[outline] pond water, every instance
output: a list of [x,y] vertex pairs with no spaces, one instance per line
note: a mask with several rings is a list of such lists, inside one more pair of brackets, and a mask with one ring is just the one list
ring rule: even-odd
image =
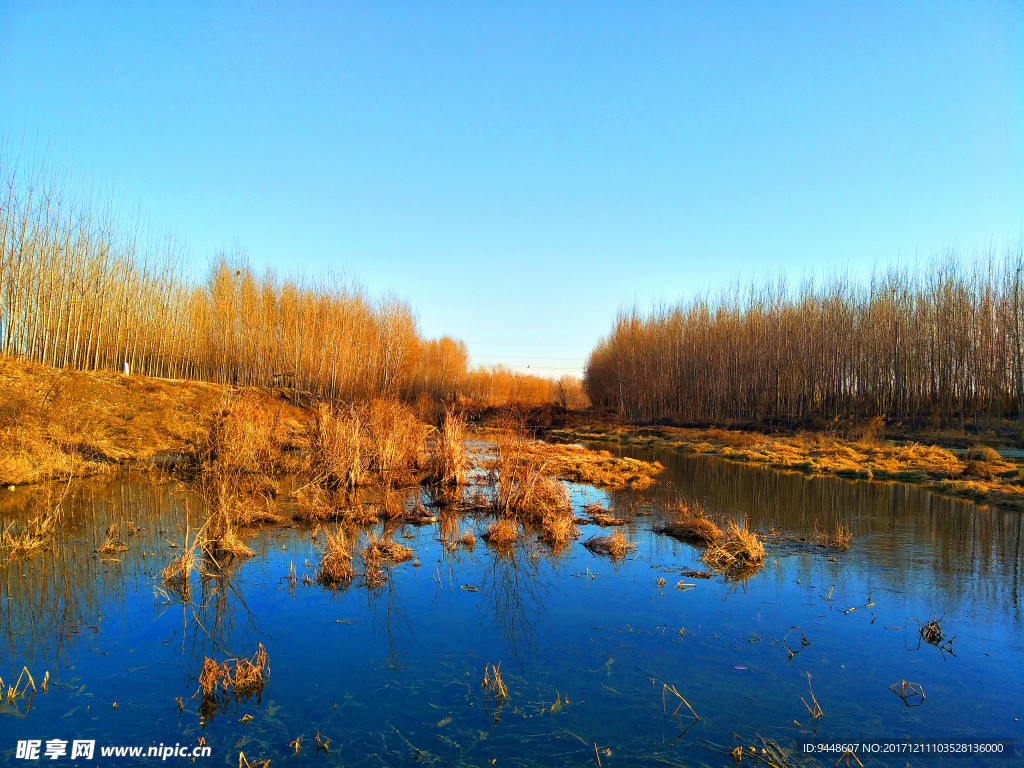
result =
[[[476,548],[450,551],[441,544],[439,525],[399,528],[394,538],[414,549],[418,559],[395,566],[383,588],[330,590],[302,579],[315,576],[319,555],[308,526],[265,529],[249,542],[257,555],[202,583],[194,579],[190,604],[161,590],[158,574],[202,515],[199,501],[176,482],[156,484],[130,474],[90,481],[79,490],[55,550],[0,567],[0,677],[9,684],[25,664],[38,681],[49,670],[48,692],[0,704],[0,764],[25,765],[15,752],[18,740],[96,740],[95,765],[154,764],[160,758],[99,758],[103,745],[208,745],[212,754],[194,763],[238,766],[240,753],[279,765],[640,766],[732,766],[731,749],[771,741],[792,753],[789,764],[835,765],[838,753],[811,758],[799,752],[802,741],[989,738],[1015,741],[1016,759],[972,758],[967,765],[1007,765],[1024,758],[1024,628],[1022,598],[1024,518],[904,485],[805,477],[706,457],[628,450],[629,455],[658,459],[667,467],[655,487],[636,493],[571,486],[576,506],[597,500],[632,520],[625,530],[637,546],[618,564],[575,543],[557,556],[531,538],[500,554],[478,539],[489,519],[467,515],[460,524],[477,532]],[[684,577],[682,571],[703,570],[698,549],[654,532],[670,508],[689,499],[769,533],[767,567],[741,582]],[[271,669],[261,693],[243,700],[225,699],[219,711],[202,716],[196,692],[204,658],[252,657],[262,642]],[[856,539],[849,552],[829,552],[813,544],[815,531],[840,519],[850,526]],[[140,527],[116,562],[95,553],[109,523]],[[487,665],[499,665],[509,698],[500,705],[482,684]],[[931,765],[933,758],[860,756],[865,765]],[[920,641],[919,625],[940,618],[944,648]],[[922,686],[926,698],[906,702],[889,688],[905,680]],[[14,515],[23,492],[6,493],[5,518]],[[811,688],[824,716],[813,718],[809,710]],[[583,538],[609,531],[586,524]],[[330,740],[327,751],[316,751],[316,736]],[[686,699],[700,720],[665,685]]]

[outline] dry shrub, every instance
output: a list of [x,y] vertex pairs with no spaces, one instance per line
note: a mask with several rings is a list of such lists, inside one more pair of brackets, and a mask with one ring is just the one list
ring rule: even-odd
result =
[[710,545],[722,539],[724,535],[721,529],[710,519],[706,515],[705,511],[698,505],[680,504],[676,518],[657,530],[662,533],[687,541],[696,542],[703,545]]
[[433,483],[444,485],[459,485],[466,484],[468,480],[468,472],[472,465],[465,447],[465,417],[452,406],[446,409],[443,422],[435,438],[428,466],[427,480]]
[[832,549],[840,551],[845,551],[849,550],[854,539],[851,529],[843,521],[837,521],[831,529],[827,529],[818,533],[817,538],[819,544]]
[[561,483],[544,473],[545,468],[537,455],[528,449],[528,441],[522,423],[509,422],[499,433],[496,446],[497,452],[494,469],[497,475],[491,507],[506,517],[522,518],[528,522],[542,523],[546,516],[571,513],[568,491]]
[[986,463],[999,462],[1004,461],[999,452],[989,446],[978,444],[970,447],[965,453],[965,459],[968,461],[982,462]]
[[723,539],[709,545],[701,560],[710,567],[724,571],[738,571],[763,564],[765,556],[764,544],[757,534],[729,520]]
[[502,518],[490,524],[481,536],[487,543],[498,546],[507,545],[515,542],[519,536],[519,525],[515,520],[507,518]]
[[628,551],[635,548],[636,544],[628,540],[623,531],[618,530],[608,536],[593,536],[582,543],[585,547],[593,552],[607,555],[614,560],[622,559]]
[[354,579],[353,558],[345,536],[343,532],[326,532],[323,552],[317,577],[320,583],[330,586],[347,585]]

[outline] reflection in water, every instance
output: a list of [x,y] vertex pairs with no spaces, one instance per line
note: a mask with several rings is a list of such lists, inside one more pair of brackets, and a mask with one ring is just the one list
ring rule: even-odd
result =
[[[313,582],[319,557],[315,528],[303,525],[264,530],[249,542],[256,556],[194,577],[189,599],[160,590],[159,574],[199,519],[199,502],[179,485],[120,475],[83,483],[69,506],[69,522],[52,552],[0,566],[0,677],[27,665],[36,675],[51,671],[52,687],[26,707],[0,709],[0,733],[13,739],[63,737],[53,726],[101,743],[207,741],[221,762],[234,763],[241,748],[249,758],[285,759],[292,739],[311,745],[317,732],[333,741],[328,765],[593,765],[595,743],[605,764],[648,766],[722,764],[700,744],[734,745],[736,731],[750,744],[758,733],[780,743],[818,731],[823,738],[997,734],[1022,739],[1024,679],[1016,662],[1024,652],[1020,591],[1022,516],[942,497],[912,486],[808,477],[704,457],[628,451],[667,466],[658,484],[641,493],[574,488],[574,504],[609,500],[637,548],[618,564],[591,554],[578,541],[556,555],[529,533],[508,550],[453,545],[466,530],[481,534],[490,518],[471,514],[419,526],[392,524],[394,536],[414,549],[419,562],[395,566],[380,589],[327,590]],[[697,499],[712,512],[747,518],[754,529],[774,530],[807,545],[770,547],[767,567],[739,582],[687,579],[680,572],[700,569],[700,550],[653,532],[678,502]],[[204,658],[250,657],[260,642],[268,648],[270,675],[260,697],[233,703],[226,715],[200,720],[195,694]],[[943,629],[957,636],[956,657],[921,643],[913,617],[943,616]],[[852,551],[836,555],[813,546],[814,533],[841,519],[856,536]],[[510,699],[497,712],[481,684],[484,666],[500,664]],[[676,687],[702,717],[679,722],[660,698],[665,683]],[[803,732],[791,724],[805,715],[809,671],[825,715]],[[105,559],[96,552],[110,522],[124,532],[129,551]],[[924,688],[923,706],[908,708],[890,687],[904,679]],[[1,519],[24,516],[24,493],[3,496]],[[10,740],[0,743],[0,765],[13,762]],[[608,531],[584,525],[583,538]]]
[[938,590],[944,602],[981,604],[1006,615],[1024,632],[1021,586],[1024,575],[1024,516],[1017,512],[979,506],[969,501],[942,496],[917,486],[894,482],[878,483],[786,472],[709,457],[626,449],[623,454],[646,459],[656,458],[666,466],[665,480],[639,495],[628,491],[612,491],[616,509],[628,509],[642,499],[668,510],[683,500],[697,500],[711,512],[747,519],[755,530],[790,532],[812,540],[816,531],[829,528],[837,521],[845,522],[855,535],[856,567],[865,578],[884,571],[886,581],[902,591],[925,594]]

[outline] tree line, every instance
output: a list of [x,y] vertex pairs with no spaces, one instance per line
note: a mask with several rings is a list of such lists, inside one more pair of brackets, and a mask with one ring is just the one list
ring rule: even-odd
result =
[[332,398],[353,400],[379,396],[409,398],[425,394],[445,400],[483,391],[490,397],[551,397],[552,383],[533,377],[516,377],[504,371],[469,370],[466,344],[451,338],[422,339],[412,309],[393,297],[374,299],[339,278],[299,279],[254,270],[239,247],[216,257],[205,281],[190,280],[186,248],[172,236],[159,237],[117,211],[111,200],[75,183],[63,169],[0,147],[0,353],[48,365],[83,369],[128,370],[150,376],[197,379],[237,385],[284,386]]
[[644,313],[636,309],[620,312],[611,331],[591,353],[585,370],[584,389],[595,405],[616,410],[627,420],[730,421],[797,423],[874,417],[939,426],[1024,417],[1024,240],[998,253],[992,250],[968,257],[954,249],[938,255],[921,269],[893,268],[859,282],[843,277],[804,280],[793,290],[783,277],[732,287],[715,300],[700,296]]

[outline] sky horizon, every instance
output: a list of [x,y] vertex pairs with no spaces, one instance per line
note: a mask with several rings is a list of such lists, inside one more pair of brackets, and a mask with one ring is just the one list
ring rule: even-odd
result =
[[40,144],[145,213],[157,230],[171,230],[187,245],[196,275],[204,272],[215,252],[240,244],[255,267],[310,274],[341,270],[376,295],[391,293],[410,303],[425,336],[449,335],[467,341],[474,364],[499,364],[539,375],[579,374],[587,354],[623,306],[672,302],[756,276],[847,272],[856,277],[897,262],[908,264],[954,246],[968,253],[1020,241],[1024,227],[1024,6],[1017,3],[791,4],[778,9],[737,4],[595,4],[584,8],[533,3],[497,8],[447,5],[296,4],[291,6],[11,2],[0,5],[0,136]]

